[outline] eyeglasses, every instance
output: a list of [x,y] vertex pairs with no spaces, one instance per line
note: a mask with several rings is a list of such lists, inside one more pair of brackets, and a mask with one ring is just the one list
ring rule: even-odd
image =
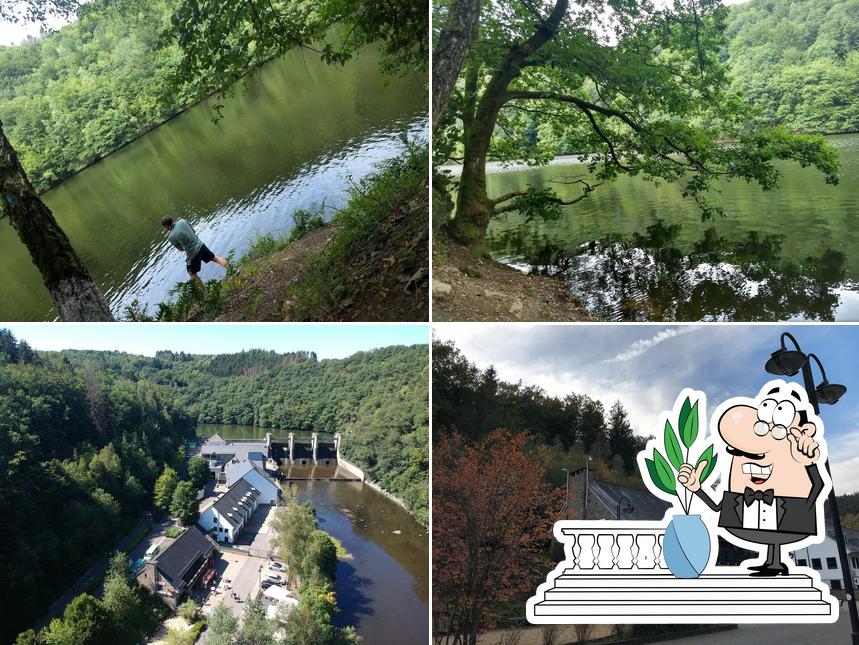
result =
[[787,434],[787,427],[780,425],[773,425],[771,429],[769,424],[762,421],[755,422],[754,429],[755,435],[764,436],[770,431],[774,439],[781,440],[785,438]]

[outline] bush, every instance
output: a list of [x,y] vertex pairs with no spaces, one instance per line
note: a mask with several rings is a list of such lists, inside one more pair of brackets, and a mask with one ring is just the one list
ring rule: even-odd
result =
[[194,623],[198,615],[200,607],[193,599],[189,599],[180,605],[178,609],[179,614],[189,625]]
[[193,645],[199,637],[204,625],[203,621],[199,621],[190,628],[186,630],[170,629],[167,635],[166,640],[168,645]]

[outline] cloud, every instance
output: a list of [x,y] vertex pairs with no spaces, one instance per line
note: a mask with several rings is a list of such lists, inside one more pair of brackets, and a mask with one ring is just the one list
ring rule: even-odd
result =
[[638,340],[632,343],[628,349],[603,362],[611,363],[628,361],[643,354],[653,347],[665,341],[697,330],[698,328],[691,325],[667,328],[659,332],[651,338]]

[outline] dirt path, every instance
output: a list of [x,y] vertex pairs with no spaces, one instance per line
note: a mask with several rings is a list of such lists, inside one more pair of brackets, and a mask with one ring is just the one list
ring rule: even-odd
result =
[[229,293],[225,298],[222,313],[215,319],[219,321],[284,321],[288,316],[289,302],[285,295],[288,289],[297,284],[308,259],[319,254],[337,233],[340,228],[335,225],[330,225],[313,231],[282,249],[249,265],[242,268],[242,273],[231,281]]
[[432,287],[433,321],[576,321],[591,320],[589,314],[575,301],[561,280],[543,276],[530,276],[491,260],[476,260],[464,246],[436,234],[433,247],[433,282]]

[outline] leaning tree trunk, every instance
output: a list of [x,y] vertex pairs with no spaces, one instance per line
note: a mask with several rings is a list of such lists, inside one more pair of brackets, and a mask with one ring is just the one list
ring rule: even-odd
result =
[[86,268],[72,247],[67,236],[57,223],[51,211],[43,202],[30,184],[13,148],[4,133],[0,122],[0,201],[19,237],[28,249],[34,264],[40,272],[57,308],[61,321],[113,321],[113,316]]
[[553,38],[560,27],[569,5],[569,0],[557,0],[550,15],[539,24],[530,38],[513,46],[491,78],[473,113],[467,108],[463,118],[463,163],[458,192],[455,216],[448,224],[448,230],[453,238],[468,245],[475,256],[488,256],[488,251],[485,242],[486,229],[494,213],[496,203],[489,198],[486,191],[486,161],[491,140],[499,114],[504,105],[512,98],[508,91],[510,84],[519,77],[526,60]]
[[479,20],[480,10],[480,0],[451,0],[446,21],[441,30],[436,47],[433,52],[432,127],[435,130],[443,114],[473,40]]

